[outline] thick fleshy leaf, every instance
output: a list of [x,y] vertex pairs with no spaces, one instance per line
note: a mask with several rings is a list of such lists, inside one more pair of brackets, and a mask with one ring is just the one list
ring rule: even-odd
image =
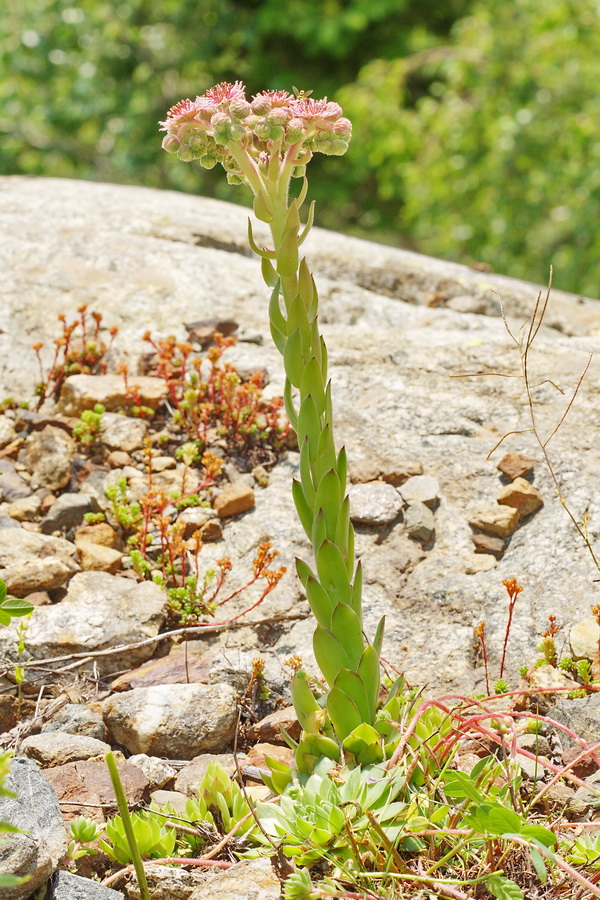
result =
[[339,745],[333,740],[322,735],[307,734],[303,734],[299,743],[295,758],[298,768],[303,772],[311,774],[320,759],[325,758],[338,762],[341,756],[341,751]]
[[342,446],[339,452],[337,462],[337,469],[343,491],[345,491],[347,484],[347,455],[345,446]]
[[312,539],[313,519],[313,511],[306,500],[301,483],[296,480],[292,480],[292,494],[297,513],[308,538]]
[[295,711],[302,729],[306,729],[306,718],[312,713],[320,710],[319,705],[310,687],[307,675],[304,671],[300,670],[292,677],[290,688]]
[[[341,504],[339,509],[339,513],[336,525],[335,534],[333,540],[340,550],[344,558],[348,559],[348,549],[350,522],[349,516],[350,512],[350,508],[349,497],[346,495]],[[352,570],[348,572],[348,565],[346,569],[350,577],[354,566],[354,561],[352,558]]]
[[263,257],[261,264],[261,270],[263,278],[268,287],[274,289],[279,283],[279,277],[274,267],[269,259]]
[[307,563],[296,557],[295,563],[298,576],[305,589],[308,579],[311,578],[316,581],[317,579],[311,568]]
[[288,332],[287,322],[281,310],[280,299],[281,295],[280,288],[280,281],[275,272],[275,283],[269,286],[273,287],[269,302],[269,313],[270,321],[283,333],[287,336]]
[[299,464],[300,478],[305,496],[314,510],[314,504],[316,493],[313,483],[313,478],[310,464],[309,453],[309,443],[308,438],[305,438],[300,448],[300,457]]
[[336,469],[337,461],[335,446],[332,428],[327,423],[322,429],[320,433],[317,449],[317,456],[314,467],[315,479],[316,486],[327,471],[332,469]]
[[254,195],[253,208],[254,213],[258,219],[264,222],[269,223],[274,220],[274,216],[264,195],[262,193]]
[[284,232],[293,231],[297,234],[300,224],[299,207],[297,198],[294,198],[290,203],[288,209],[284,226]]
[[322,343],[318,326],[318,321],[316,317],[311,320],[310,315],[308,317],[311,324],[311,352],[317,359],[321,367],[321,373],[323,384],[325,384],[327,372],[323,368]]
[[[350,523],[348,529],[348,544],[346,554],[346,569],[349,577],[351,579],[354,571],[355,547],[355,532],[352,523]],[[362,615],[360,604],[356,611],[360,615]],[[353,600],[352,602],[353,608],[354,608]]]
[[351,591],[351,605],[355,612],[360,616],[362,615],[362,589],[363,579],[362,564],[360,559],[356,565],[355,575]]
[[378,658],[380,656],[382,647],[385,627],[385,615],[380,620],[377,626],[376,632],[373,641],[373,648]]
[[351,598],[351,588],[344,560],[338,548],[331,541],[324,541],[316,553],[316,564],[320,582],[333,599],[344,604],[350,604]]
[[303,184],[297,199],[297,206],[299,211],[306,198],[308,190],[308,180],[305,175],[303,178]]
[[332,403],[331,382],[330,378],[328,382],[327,380],[325,395],[326,402],[325,417],[325,423],[330,425],[333,429],[333,408]]
[[285,334],[277,328],[275,324],[271,320],[270,325],[270,330],[273,341],[277,349],[283,356],[285,353],[287,342],[287,338]]
[[313,647],[317,664],[329,684],[333,685],[339,671],[343,668],[350,668],[350,661],[344,646],[332,632],[318,624],[313,636]]
[[318,507],[316,513],[314,514],[311,533],[308,535],[315,550],[317,552],[323,542],[327,539],[327,533],[326,518],[322,507]]
[[312,397],[309,395],[302,400],[298,417],[298,438],[300,445],[308,436],[309,444],[309,459],[312,464],[316,460],[319,438],[321,430],[320,418],[316,406]]
[[269,789],[275,794],[281,795],[293,780],[289,764],[268,756],[264,756],[265,763],[269,769],[270,773],[261,773],[263,780]]
[[331,621],[331,617],[334,608],[334,604],[329,596],[320,583],[310,575],[306,582],[305,588],[310,607],[318,623],[329,630]]
[[324,340],[322,336],[320,337],[321,349],[321,359],[322,375],[324,383],[327,383],[328,373],[328,351]]
[[301,298],[298,293],[289,304],[287,312],[288,314],[288,332],[291,333],[294,329],[298,328],[307,344],[310,345],[310,327],[305,309]]
[[288,378],[285,378],[284,385],[284,404],[286,413],[293,429],[298,433],[298,415],[295,408],[292,392],[292,385]]
[[338,603],[332,614],[331,627],[332,632],[342,641],[351,664],[347,667],[356,671],[364,650],[364,640],[361,620],[351,606],[344,603]]
[[371,722],[372,718],[370,698],[366,686],[362,677],[354,671],[344,669],[339,672],[335,681],[334,687],[351,698],[359,713],[361,722]]
[[253,234],[252,224],[250,219],[248,219],[248,242],[253,252],[264,260],[270,260],[275,259],[275,255],[274,251],[259,248],[255,242]]
[[383,761],[383,752],[379,735],[375,729],[370,725],[366,723],[361,723],[343,742],[343,749],[348,753],[353,755],[357,763],[361,765],[367,765],[377,763]]
[[307,311],[311,308],[313,299],[313,286],[312,277],[305,258],[301,259],[298,272],[298,277],[299,293],[302,299],[304,306]]
[[296,329],[290,333],[285,346],[283,355],[286,374],[293,386],[299,388],[301,384],[302,375],[304,370],[304,362],[302,346],[302,337],[299,330]]
[[290,229],[285,233],[277,254],[277,262],[276,267],[279,274],[285,277],[294,275],[297,271],[299,262],[297,229]]
[[302,245],[309,233],[314,221],[314,217],[315,201],[313,200],[310,205],[306,224],[305,224],[304,228],[300,234],[298,240],[298,246]]
[[[341,491],[338,476],[334,469],[324,474],[319,482],[315,502],[315,508],[323,510],[326,532],[325,536],[331,541],[335,541],[336,527],[339,516],[341,503]],[[322,540],[318,543],[312,543],[317,550]]]
[[369,715],[366,720],[372,722],[375,716],[379,696],[380,680],[380,669],[379,656],[373,646],[369,645],[364,649],[358,668],[358,674],[365,688],[369,705]]
[[303,396],[309,394],[313,397],[319,413],[324,413],[325,409],[325,396],[320,364],[316,357],[312,356],[308,361],[304,369],[301,386],[301,393]]
[[327,696],[327,708],[337,736],[339,740],[343,742],[348,735],[364,721],[362,716],[353,698],[338,688],[334,686],[329,692]]

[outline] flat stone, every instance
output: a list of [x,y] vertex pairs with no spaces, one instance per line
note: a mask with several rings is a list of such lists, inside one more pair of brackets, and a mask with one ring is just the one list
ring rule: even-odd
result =
[[[155,648],[152,644],[134,650],[128,649],[128,645],[158,634],[166,613],[166,596],[158,586],[151,582],[138,583],[128,578],[115,576],[101,572],[80,572],[71,579],[66,596],[60,602],[49,607],[40,607],[31,619],[26,638],[26,650],[39,660],[68,653],[100,650],[125,645],[125,649],[112,655],[98,657],[87,666],[95,665],[101,674],[107,674],[144,661],[153,655]],[[0,630],[0,654],[14,658],[15,624]]]
[[56,531],[68,530],[81,524],[86,513],[98,511],[99,507],[88,494],[77,493],[63,493],[55,501],[41,524],[41,533],[50,534]]
[[[594,692],[585,697],[572,699],[563,695],[559,695],[552,710],[552,718],[567,727],[590,745],[597,743],[600,730],[600,693]],[[560,737],[564,747],[568,746],[571,742],[567,734],[560,731]]]
[[[199,867],[193,867],[188,870],[181,866],[150,865],[146,869],[146,878],[148,886],[149,896],[154,900],[188,900],[194,889],[203,886],[206,890],[205,898],[209,897],[210,891],[206,876],[202,870],[198,871]],[[132,873],[127,879],[124,886],[127,894],[127,900],[141,900],[141,894],[134,874]]]
[[214,502],[214,508],[220,518],[225,518],[245,512],[253,508],[255,503],[255,497],[253,489],[247,485],[241,482],[235,482],[237,483],[228,485],[219,492]]
[[202,683],[207,683],[211,665],[204,660],[203,655],[189,648],[187,654],[184,646],[174,648],[167,656],[152,659],[137,668],[117,677],[111,684],[111,690],[117,692],[127,691],[136,688],[153,686],[163,684]]
[[420,502],[431,508],[435,506],[439,497],[439,482],[433,476],[427,475],[418,475],[410,478],[401,486],[400,492],[403,499],[409,506],[416,502]]
[[151,792],[150,798],[152,802],[159,806],[165,806],[169,804],[175,809],[178,815],[185,817],[188,798],[188,795],[179,791],[159,789]]
[[377,480],[381,480],[396,487],[406,482],[408,478],[422,474],[423,469],[421,463],[410,460],[396,460],[371,457],[366,457],[349,462],[349,479],[351,483],[366,483]]
[[255,760],[260,764],[267,756],[288,764],[292,762],[294,755],[293,751],[288,746],[267,742],[262,742],[253,746],[248,752],[248,761],[252,764]]
[[43,768],[63,765],[70,762],[89,759],[108,753],[111,749],[109,744],[89,736],[53,731],[30,736],[24,739],[21,745],[21,751],[23,755],[36,761]]
[[430,507],[419,501],[416,501],[409,506],[404,515],[404,530],[408,536],[424,544],[429,542],[435,534],[435,524],[434,515]]
[[[189,796],[196,796],[200,782],[205,774],[209,765],[214,762],[218,762],[229,776],[234,776],[237,771],[233,754],[229,753],[202,753],[193,759],[179,771],[174,784],[175,790]],[[238,754],[238,761],[241,767],[246,758],[244,754]]]
[[[55,766],[44,771],[58,799],[63,805],[65,819],[71,820],[81,814],[102,824],[109,815],[114,815],[117,810],[116,799],[105,759],[89,760],[71,762],[61,766]],[[131,805],[138,805],[148,797],[148,782],[141,769],[124,760],[121,754],[115,754],[117,767],[127,799]]]
[[59,557],[48,557],[43,559],[33,559],[26,562],[19,562],[0,571],[0,576],[5,582],[8,592],[14,596],[22,598],[33,592],[54,590],[61,587],[79,570],[79,566],[72,560]]
[[511,536],[517,528],[520,520],[520,515],[517,509],[503,505],[499,505],[495,507],[489,507],[478,512],[472,514],[468,520],[470,525],[483,531],[503,538]]
[[590,754],[584,756],[574,765],[570,765],[582,755],[582,747],[574,745],[565,749],[562,754],[562,764],[566,766],[569,765],[573,774],[580,778],[584,779],[595,773],[600,769],[600,764],[595,760],[599,758],[596,753],[596,759]]
[[104,886],[95,881],[61,870],[56,873],[52,888],[52,900],[123,900],[123,893]]
[[473,536],[473,542],[476,553],[491,554],[498,559],[502,557],[506,549],[506,543],[502,538],[483,533],[475,533]]
[[523,478],[518,477],[510,484],[503,487],[497,499],[498,503],[517,509],[523,518],[537,511],[544,503],[541,493],[529,482]]
[[148,432],[148,423],[143,419],[107,412],[102,415],[100,430],[100,438],[103,444],[111,450],[125,452],[129,454],[142,448]]
[[173,780],[177,774],[177,770],[161,759],[157,757],[144,754],[137,754],[129,757],[128,761],[131,765],[135,765],[142,770],[148,782],[150,791],[152,791],[160,789]]
[[206,900],[208,892],[212,900],[269,900],[280,900],[281,894],[281,885],[268,858],[257,860],[244,860],[236,864],[227,870],[212,874],[209,880],[201,887],[194,890],[188,900]]
[[511,481],[513,481],[518,478],[524,478],[532,472],[535,464],[533,460],[523,454],[510,452],[504,455],[498,464],[497,469]]
[[41,730],[42,734],[51,733],[56,731],[93,738],[104,743],[106,739],[106,733],[101,715],[83,704],[66,704],[55,716],[44,724]]
[[78,540],[77,545],[77,557],[82,570],[87,571],[98,571],[116,574],[122,569],[122,561],[123,555],[121,551],[112,548],[104,545],[84,540]]
[[[181,495],[183,484],[186,495],[196,491],[200,483],[198,476],[195,470],[186,469],[181,463],[176,469],[170,469],[154,473],[152,479],[152,485],[154,489],[163,491],[170,499],[174,494]],[[132,500],[138,501],[148,490],[148,480],[146,474],[133,467],[123,473],[128,475],[128,493]]]
[[119,543],[119,538],[116,531],[107,523],[99,523],[92,525],[85,525],[77,529],[75,536],[75,547],[81,542],[92,543],[103,546],[113,548],[117,548]]
[[493,554],[474,554],[465,559],[463,570],[466,575],[475,575],[481,573],[490,571],[496,567],[497,563],[497,559]]
[[31,897],[33,892],[51,876],[66,853],[67,847],[67,838],[57,798],[49,782],[33,761],[25,758],[13,758],[10,763],[10,773],[4,786],[14,793],[14,797],[0,797],[0,818],[22,829],[26,833],[12,834],[3,834],[0,849],[0,874],[10,874],[29,877],[28,883],[20,886],[2,889],[2,900],[24,900]]
[[114,450],[109,453],[106,458],[107,464],[112,468],[122,468],[131,464],[131,458],[129,454],[123,451]]
[[46,558],[52,556],[57,556],[63,558],[71,558],[75,552],[75,546],[70,542],[60,538],[27,531],[21,528],[0,528],[0,568],[6,568],[15,564],[25,562],[33,558]]
[[400,516],[403,505],[402,498],[396,488],[389,484],[378,481],[374,481],[367,483],[352,484],[348,492],[350,500],[350,517],[353,522],[366,525],[383,526],[391,524]]
[[278,710],[247,728],[246,735],[249,741],[264,743],[285,743],[281,731],[282,727],[294,740],[300,739],[301,729],[293,707],[286,707]]
[[237,718],[236,692],[228,685],[164,684],[113,695],[104,702],[103,713],[106,726],[117,743],[127,748],[130,753],[145,753],[170,759],[192,759],[200,753],[210,751],[221,752],[227,749],[234,737]]
[[31,495],[32,489],[29,483],[23,479],[16,469],[15,464],[11,459],[5,457],[1,459],[0,472],[0,500],[7,502],[12,502]]
[[13,420],[4,415],[0,416],[0,449],[4,449],[9,444],[17,438],[17,433],[15,429]]
[[34,494],[14,501],[9,505],[8,510],[9,516],[19,522],[30,521],[34,520],[40,513],[41,507],[41,500],[38,495]]
[[218,540],[222,535],[222,527],[218,517],[216,510],[209,507],[194,507],[183,510],[176,522],[184,524],[183,538],[187,540],[197,531],[201,532],[203,541],[212,540]]
[[170,469],[176,468],[177,461],[174,457],[168,456],[158,456],[152,458],[152,468],[153,472],[161,472]]
[[600,626],[595,616],[591,616],[572,626],[569,632],[569,641],[572,657],[577,660],[580,659],[588,659],[592,661],[598,657],[600,644]]
[[33,490],[43,487],[53,490],[58,490],[66,486],[70,482],[72,464],[76,451],[76,445],[72,438],[62,429],[55,426],[48,425],[39,432],[34,432],[26,439],[23,455],[23,463],[32,476],[30,485]]
[[[56,410],[64,415],[80,417],[82,412],[100,404],[109,412],[124,408],[127,402],[127,394],[123,375],[80,375],[69,376],[63,384]],[[146,376],[129,377],[129,388],[139,393],[141,405],[147,406],[155,410],[166,397],[168,388],[162,379]]]

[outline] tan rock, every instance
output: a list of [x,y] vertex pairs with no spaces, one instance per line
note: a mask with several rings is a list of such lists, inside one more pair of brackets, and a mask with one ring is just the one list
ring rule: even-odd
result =
[[121,450],[113,450],[107,455],[106,461],[111,468],[122,468],[125,466],[130,465],[131,459],[129,453]]
[[[181,769],[175,780],[174,789],[188,796],[195,796],[200,782],[211,762],[217,762],[224,768],[228,775],[233,776],[237,771],[233,754],[216,754],[204,753],[196,757]],[[238,754],[238,762],[241,767],[246,761],[245,754]]]
[[278,710],[264,718],[250,727],[247,732],[247,738],[251,741],[285,744],[284,740],[281,733],[281,727],[295,740],[299,740],[301,729],[293,707],[287,707]]
[[[85,375],[81,374],[68,377],[62,387],[57,409],[62,415],[79,416],[85,410],[92,409],[97,404],[103,405],[108,412],[124,408],[128,398],[123,375]],[[139,394],[141,405],[156,409],[167,396],[167,387],[162,379],[146,376],[136,376],[129,379],[129,388]]]
[[271,757],[285,763],[291,763],[293,758],[293,752],[289,747],[267,742],[262,742],[257,744],[248,751],[248,760],[259,763],[263,760],[265,756]]
[[209,895],[212,900],[241,900],[241,898],[253,898],[253,900],[278,900],[281,896],[281,884],[271,865],[270,860],[264,859],[255,860],[244,860],[235,864],[228,870],[211,874],[210,881],[195,889],[189,896],[188,900],[205,900]]
[[77,550],[77,557],[82,570],[87,571],[96,571],[107,572],[111,574],[116,574],[122,569],[122,552],[118,550],[108,546],[81,539],[76,542]]
[[43,768],[58,766],[80,760],[85,760],[102,756],[111,749],[109,744],[89,736],[65,733],[60,731],[52,731],[47,733],[32,735],[24,739],[21,745],[20,752],[24,755],[36,761]]
[[483,533],[477,533],[473,535],[473,541],[476,553],[490,554],[499,559],[504,553],[506,549],[506,544],[503,539],[495,536]]
[[506,454],[497,465],[497,469],[511,481],[513,481],[517,478],[522,478],[531,473],[534,467],[534,460],[522,454],[512,452]]
[[[44,770],[46,777],[51,784],[61,804],[64,819],[68,821],[81,815],[88,817],[99,823],[103,823],[106,816],[114,815],[117,810],[116,800],[105,759],[70,762]],[[148,791],[148,781],[140,768],[125,761],[121,754],[115,754],[117,758],[117,766],[126,796],[130,804],[138,805],[146,798]]]
[[43,559],[34,559],[12,565],[1,571],[0,576],[5,582],[9,593],[16,597],[22,598],[34,592],[53,590],[63,586],[75,572],[79,571],[79,566],[71,560],[57,557],[48,557]]
[[550,665],[546,664],[534,669],[528,676],[529,686],[535,692],[528,696],[530,704],[542,714],[546,713],[557,701],[566,697],[569,691],[580,689],[580,684],[561,671]]
[[80,542],[91,543],[113,548],[117,547],[119,540],[117,533],[108,523],[99,523],[94,525],[85,525],[79,528],[75,535],[75,545],[77,546]]
[[505,486],[501,491],[497,499],[498,503],[518,510],[521,516],[525,517],[533,513],[543,506],[544,501],[540,492],[529,482],[522,477],[518,477],[510,484]]
[[34,494],[29,497],[19,499],[8,505],[8,515],[12,518],[20,522],[30,521],[36,518],[41,513],[41,502],[40,497]]
[[464,563],[464,573],[470,575],[479,574],[477,573],[491,571],[497,564],[497,559],[494,555],[486,553],[480,553],[467,557]]
[[238,481],[237,483],[228,485],[220,491],[214,503],[214,507],[220,519],[246,512],[254,507],[255,500],[253,489]]
[[475,513],[469,518],[469,524],[487,533],[496,535],[503,538],[512,535],[518,526],[520,519],[519,511],[515,508],[504,505],[499,505],[495,507],[490,507]]
[[162,684],[195,683],[207,683],[210,666],[198,652],[188,649],[187,655],[184,645],[172,650],[169,655],[151,660],[139,667],[116,678],[111,685],[111,689],[117,692],[130,690],[136,688]]
[[27,438],[23,450],[23,462],[27,470],[31,475],[30,485],[33,490],[43,487],[53,490],[64,488],[69,482],[71,475],[71,465],[76,452],[76,445],[72,438],[62,429],[55,426],[48,425],[39,432],[34,432]]
[[595,616],[591,616],[572,626],[569,635],[569,641],[572,655],[574,659],[588,659],[592,661],[598,658],[600,645],[600,626]]

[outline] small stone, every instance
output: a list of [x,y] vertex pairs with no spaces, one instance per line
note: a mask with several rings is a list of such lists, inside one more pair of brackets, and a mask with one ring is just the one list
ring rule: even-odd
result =
[[33,559],[26,562],[17,563],[0,571],[0,576],[5,583],[9,593],[16,597],[22,598],[33,592],[54,590],[62,586],[79,570],[79,566],[73,561],[57,557],[47,557],[43,559]]
[[[82,815],[102,824],[107,816],[113,815],[117,809],[116,799],[105,759],[90,759],[81,761],[76,761],[46,769],[44,773],[63,807],[65,818],[69,820]],[[120,753],[115,755],[117,767],[128,802],[132,805],[139,805],[148,796],[148,782],[141,769],[124,760]]]
[[510,452],[506,454],[497,465],[497,469],[511,481],[513,481],[518,478],[524,478],[532,472],[534,467],[534,460],[522,454]]
[[592,754],[586,754],[575,765],[571,765],[575,760],[582,756],[582,749],[579,745],[566,748],[562,754],[562,764],[565,766],[570,766],[570,770],[573,774],[582,779],[587,778],[598,771],[600,767],[594,758]]
[[[146,878],[149,896],[154,900],[188,900],[195,889],[201,887],[206,891],[205,898],[210,894],[209,883],[206,874],[199,866],[188,870],[182,866],[169,866],[157,864],[146,867]],[[126,893],[127,900],[142,900],[135,874],[131,873],[122,885]],[[245,900],[245,898],[238,898],[238,900]],[[185,809],[182,817],[185,817]]]
[[52,601],[49,595],[46,591],[35,591],[27,595],[27,600],[35,606],[45,606],[50,605]]
[[52,900],[123,900],[123,893],[104,886],[95,881],[62,870],[57,872],[52,887]]
[[473,541],[476,553],[491,554],[498,559],[502,557],[506,549],[506,542],[501,538],[483,533],[477,533],[473,535]]
[[214,502],[214,507],[220,519],[224,518],[245,512],[253,508],[255,503],[254,490],[241,482],[235,482],[237,483],[228,485],[219,492]]
[[600,626],[595,616],[591,616],[572,626],[569,633],[569,642],[572,656],[575,660],[586,659],[592,661],[598,658],[600,650]]
[[249,741],[276,743],[285,743],[281,731],[282,727],[292,739],[299,740],[301,729],[293,707],[287,707],[278,710],[252,725],[248,729],[246,735]]
[[11,503],[8,507],[8,515],[12,518],[19,522],[32,521],[40,514],[41,508],[41,501],[39,495],[33,494],[33,495],[19,499]]
[[468,575],[474,575],[483,572],[491,571],[497,565],[497,561],[496,557],[490,554],[474,554],[473,556],[468,558],[464,564],[464,572]]
[[179,816],[185,817],[188,799],[188,795],[179,791],[158,789],[151,792],[150,798],[152,802],[159,806],[171,805]]
[[200,530],[205,541],[204,533],[210,523],[218,523],[221,536],[222,530],[217,513],[213,508],[200,506],[184,509],[180,515],[177,521],[184,524],[183,538],[187,541],[196,531]]
[[517,509],[504,505],[499,505],[495,507],[489,507],[479,512],[473,513],[469,519],[470,525],[483,531],[503,538],[511,536],[517,528],[520,520],[520,515]]
[[262,465],[258,465],[253,468],[251,473],[256,484],[260,487],[264,487],[268,486],[269,482],[269,474],[266,468]]
[[400,493],[403,499],[409,506],[416,502],[420,502],[431,508],[435,507],[438,500],[439,490],[439,483],[434,477],[426,475],[418,475],[410,478],[401,486]]
[[[72,375],[64,381],[56,410],[63,415],[79,417],[84,410],[93,409],[94,405],[101,404],[109,412],[124,408],[129,400],[123,376],[117,375],[81,375]],[[164,381],[158,377],[136,376],[129,379],[129,389],[139,395],[141,405],[156,409],[166,398],[168,389]]]
[[378,480],[381,470],[379,465],[374,459],[360,459],[349,462],[349,476],[351,483],[355,484],[360,483],[367,483]]
[[47,514],[56,501],[56,497],[52,492],[47,492],[41,499],[40,507],[40,511],[43,516]]
[[43,768],[63,765],[70,762],[89,759],[105,754],[111,750],[110,745],[92,737],[58,731],[54,731],[30,736],[24,739],[21,745],[22,754],[36,761]]
[[119,676],[111,684],[111,690],[117,692],[128,691],[134,688],[147,687],[163,684],[200,683],[207,683],[210,667],[201,654],[190,648],[193,644],[202,642],[188,642],[188,651],[185,645],[173,649],[168,655],[154,659],[133,670]]
[[546,664],[534,669],[528,676],[529,686],[532,692],[529,696],[530,704],[542,714],[546,714],[556,702],[569,691],[580,688],[579,684],[562,671]]
[[50,556],[56,556],[68,559],[72,557],[75,552],[75,546],[64,539],[30,532],[22,528],[0,528],[0,568],[5,568],[15,564],[25,562],[34,558],[46,558]]
[[235,864],[229,869],[223,872],[214,873],[208,882],[191,893],[188,900],[207,900],[207,885],[211,900],[273,900],[280,900],[281,894],[281,886],[269,859],[258,859],[256,860],[244,860]]
[[407,460],[393,461],[385,460],[381,462],[381,479],[385,482],[397,487],[403,485],[410,478],[422,475],[423,468],[421,463]]
[[380,526],[388,525],[395,521],[400,515],[403,507],[402,499],[397,489],[391,485],[378,481],[372,481],[367,483],[360,483],[352,485],[349,490],[350,506],[350,517],[353,522],[367,525]]
[[113,548],[117,548],[119,543],[119,539],[116,531],[107,523],[102,522],[92,525],[85,525],[79,528],[75,535],[75,547],[81,542],[91,543]]
[[23,461],[26,468],[32,475],[30,484],[32,489],[43,487],[53,490],[58,490],[66,486],[70,482],[72,464],[76,451],[76,445],[72,438],[62,429],[54,426],[48,425],[39,432],[33,432],[27,439],[24,446]]
[[19,711],[18,706],[18,701],[16,697],[9,694],[0,694],[0,735],[11,730],[17,724]]
[[[218,762],[230,777],[235,776],[237,771],[234,756],[230,753],[202,753],[193,759],[181,769],[176,778],[174,788],[178,791],[188,796],[195,796],[202,778],[205,774],[209,765],[214,762]],[[241,767],[246,761],[245,754],[238,754],[238,761]]]
[[166,456],[158,456],[152,458],[152,468],[153,472],[161,472],[170,469],[176,468],[177,461],[174,457]]
[[129,454],[142,448],[148,431],[148,422],[142,419],[107,412],[102,415],[100,431],[100,439],[105,446],[114,451],[124,452]]
[[1,462],[0,471],[0,499],[5,502],[12,502],[31,495],[32,489],[27,481],[23,479],[17,470],[15,464],[11,459],[4,457]]
[[404,515],[404,528],[408,536],[424,544],[428,543],[435,534],[435,525],[433,512],[428,506],[421,502],[417,501],[409,506]]
[[146,753],[171,759],[192,759],[200,753],[210,751],[224,751],[233,740],[237,718],[236,692],[228,685],[178,684],[167,684],[143,688],[139,688],[109,697],[103,704],[104,722],[117,743],[122,745],[131,753]]
[[206,543],[220,541],[223,536],[223,531],[221,523],[218,519],[210,519],[201,529],[202,540]]
[[106,572],[115,575],[122,569],[122,561],[123,555],[121,551],[99,544],[84,540],[78,540],[77,545],[77,557],[82,570],[85,571],[93,571]]
[[503,487],[497,499],[498,504],[502,504],[517,509],[523,518],[537,511],[544,503],[541,493],[529,482],[523,478],[518,477],[510,484]]
[[56,531],[64,531],[75,527],[81,523],[86,513],[98,510],[98,506],[93,502],[93,498],[88,495],[80,493],[64,493],[58,497],[45,518],[41,524],[41,533],[50,534]]
[[137,754],[130,757],[128,762],[140,768],[144,774],[148,782],[151,791],[163,788],[168,783],[174,779],[178,771],[163,760],[153,756],[149,756],[145,754]]
[[43,725],[41,730],[42,734],[56,731],[93,738],[99,741],[106,741],[106,733],[101,715],[83,704],[66,704],[55,716]]
[[259,763],[264,760],[265,756],[273,758],[284,763],[291,763],[293,759],[294,753],[289,747],[278,744],[274,744],[269,742],[264,742],[254,745],[248,752],[248,762],[255,761]]
[[13,421],[3,414],[0,418],[0,449],[4,449],[8,445],[17,438],[17,433]]
[[131,458],[128,452],[117,450],[113,450],[107,455],[106,461],[111,468],[122,468],[131,464]]
[[239,327],[238,323],[233,320],[219,319],[214,318],[197,321],[184,325],[188,332],[190,341],[197,343],[202,347],[208,346],[214,339],[216,332],[220,333],[223,337],[227,337],[237,331]]

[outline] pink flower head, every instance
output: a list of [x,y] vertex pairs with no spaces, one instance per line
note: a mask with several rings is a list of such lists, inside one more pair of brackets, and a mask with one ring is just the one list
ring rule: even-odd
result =
[[342,114],[342,109],[340,105],[334,102],[330,102],[325,98],[318,100],[309,97],[307,98],[296,99],[292,98],[291,107],[294,117],[301,118],[308,121],[325,120],[332,122],[338,119]]
[[167,119],[160,123],[164,131],[170,126],[194,119],[198,112],[196,101],[192,101],[188,98],[179,102],[169,109],[167,113]]
[[287,91],[264,91],[255,95],[251,105],[253,113],[257,115],[266,115],[271,109],[284,107],[288,105],[293,98]]
[[234,84],[223,82],[207,90],[205,96],[209,100],[216,104],[233,101],[234,100],[245,100],[245,85],[240,81],[236,81]]

